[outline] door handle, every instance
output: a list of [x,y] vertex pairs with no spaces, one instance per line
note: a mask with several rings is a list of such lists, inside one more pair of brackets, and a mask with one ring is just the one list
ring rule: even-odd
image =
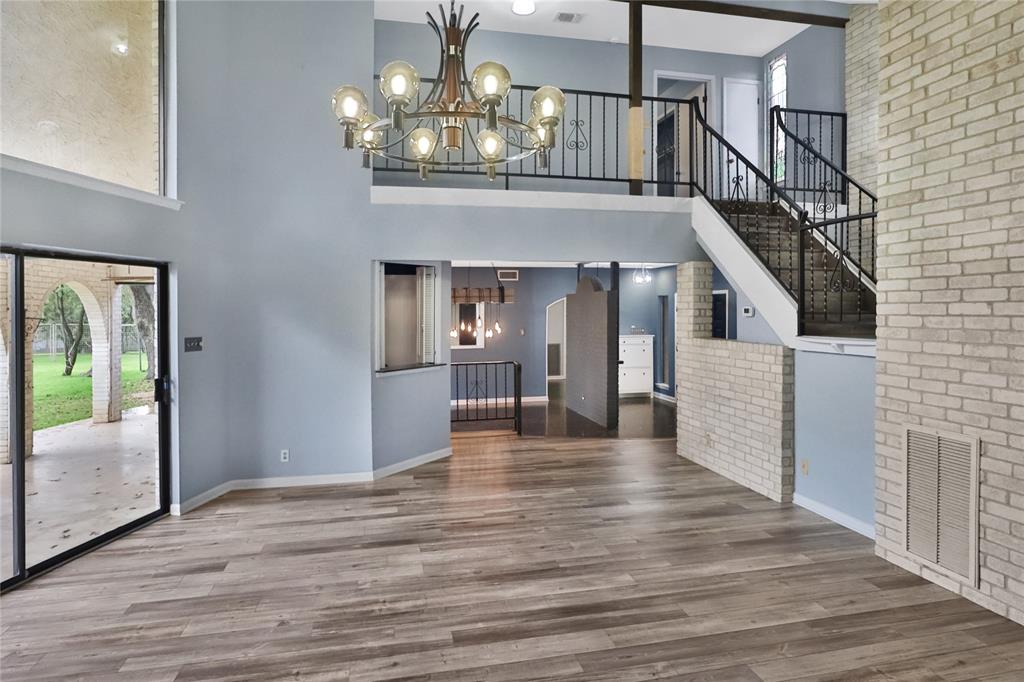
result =
[[154,402],[161,404],[169,404],[169,379],[166,377],[159,377],[154,380]]

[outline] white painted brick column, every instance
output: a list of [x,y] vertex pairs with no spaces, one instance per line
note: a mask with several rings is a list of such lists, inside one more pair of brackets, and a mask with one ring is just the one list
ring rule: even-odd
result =
[[[876,381],[876,552],[887,559],[1011,619],[1024,623],[1024,114],[1024,2],[986,1],[883,1],[878,9],[880,42],[878,314]],[[918,425],[980,439],[979,582],[974,586],[966,578],[933,570],[906,550],[904,519],[905,427]]]
[[676,352],[677,409],[677,454],[781,503],[791,501],[794,487],[794,371],[793,350],[782,346],[711,338],[712,292],[712,265],[706,261],[680,264],[677,269]]

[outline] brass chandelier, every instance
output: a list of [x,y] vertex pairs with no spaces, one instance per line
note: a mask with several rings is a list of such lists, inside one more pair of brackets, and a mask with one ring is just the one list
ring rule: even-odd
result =
[[[409,111],[420,89],[420,76],[412,65],[404,61],[392,61],[381,68],[379,87],[388,104],[389,114],[383,118],[371,113],[366,94],[353,84],[339,87],[332,96],[332,109],[344,131],[344,148],[362,148],[364,167],[370,167],[370,155],[417,165],[421,179],[427,179],[431,167],[485,167],[489,179],[494,180],[497,166],[523,160],[536,154],[540,169],[548,167],[548,151],[554,146],[555,134],[565,108],[565,96],[558,88],[547,85],[537,89],[530,102],[531,117],[526,123],[497,112],[511,89],[511,77],[506,67],[497,62],[484,61],[467,77],[464,58],[468,38],[478,26],[479,13],[475,13],[463,30],[462,23],[463,5],[456,11],[453,1],[443,26],[427,11],[427,22],[440,41],[441,52],[438,74],[424,100],[413,111]],[[433,158],[439,143],[446,152],[463,150],[467,123],[473,118],[484,122],[472,143],[479,158],[454,160]],[[389,130],[397,132],[400,138],[386,144],[385,133]],[[407,119],[417,122],[409,133],[405,133]],[[439,18],[445,19],[444,7],[438,4]]]

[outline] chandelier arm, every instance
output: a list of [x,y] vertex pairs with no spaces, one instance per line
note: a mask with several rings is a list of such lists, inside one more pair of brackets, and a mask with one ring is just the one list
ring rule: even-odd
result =
[[470,99],[482,107],[483,105],[476,96],[470,83],[466,68],[466,47],[473,30],[480,24],[477,22],[478,12],[471,19],[468,27],[463,35],[462,42],[462,57],[461,61],[462,73],[462,79],[465,84],[468,84],[467,90],[469,91]]
[[424,101],[429,103],[431,101],[443,82],[443,74],[446,57],[446,51],[445,38],[438,24],[430,12],[427,11],[428,23],[438,37],[441,49],[437,75],[431,88]]
[[423,161],[385,152],[382,148],[370,148],[371,154],[394,161],[402,162],[419,166],[425,166],[431,168],[435,168],[448,166],[453,167],[484,167],[490,165],[503,165],[517,162],[533,156],[537,150],[533,150],[491,162],[482,159],[473,161],[460,160],[432,161]]

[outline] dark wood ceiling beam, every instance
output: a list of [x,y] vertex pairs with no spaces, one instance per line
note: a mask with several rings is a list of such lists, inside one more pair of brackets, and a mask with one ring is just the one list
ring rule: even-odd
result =
[[616,0],[614,1],[651,6],[719,14],[769,20],[839,28],[845,28],[848,20],[842,17],[838,17],[770,8],[719,2],[711,0]]

